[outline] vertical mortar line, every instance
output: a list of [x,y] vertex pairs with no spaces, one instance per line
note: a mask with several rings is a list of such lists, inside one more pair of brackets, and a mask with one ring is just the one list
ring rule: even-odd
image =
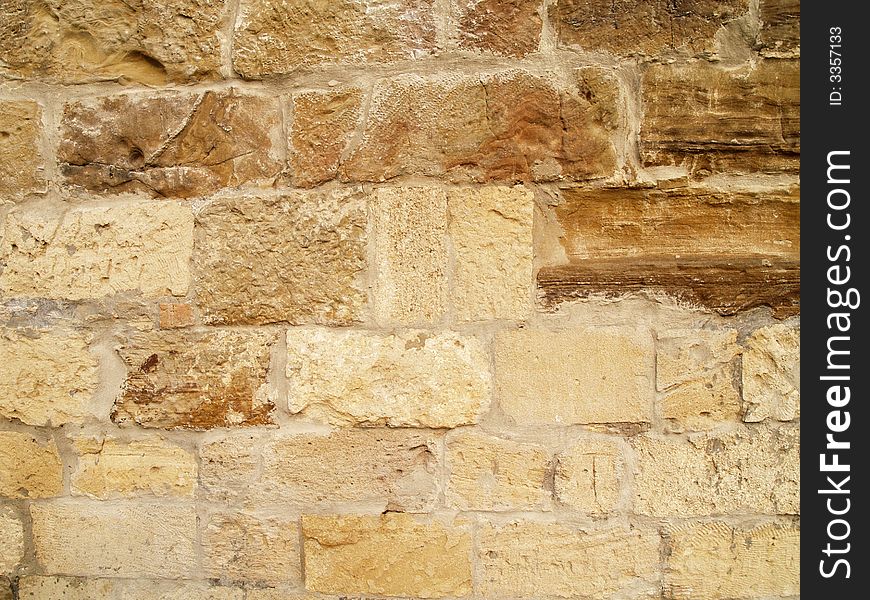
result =
[[292,92],[285,95],[278,94],[278,106],[280,121],[280,148],[282,167],[277,177],[280,187],[285,187],[288,183],[290,187],[296,187],[296,183],[292,174],[290,163],[293,150],[291,140],[291,132],[293,127],[295,116],[295,108],[294,99],[295,95]]
[[543,0],[538,11],[542,21],[542,26],[538,51],[549,56],[555,56],[558,46],[558,37],[554,26],[550,18],[550,14],[555,11],[555,5],[558,0]]
[[232,61],[234,46],[234,37],[235,25],[238,20],[241,7],[242,0],[228,0],[224,11],[224,15],[227,21],[224,25],[223,32],[223,39],[221,45],[221,75],[227,79],[239,79],[234,70]]
[[436,45],[439,50],[448,52],[454,50],[456,36],[453,13],[452,0],[434,0],[433,6],[436,31]]
[[[453,241],[453,233],[451,225],[451,207],[456,198],[451,192],[455,187],[447,186],[444,191],[446,197],[444,218],[446,222],[445,233],[446,263],[445,276],[445,291],[446,295],[443,314],[441,320],[445,328],[456,330],[458,321],[455,303],[456,274],[457,266],[455,245]],[[490,372],[492,377],[492,368]]]
[[46,196],[63,195],[62,180],[58,154],[60,143],[60,131],[62,119],[65,94],[57,93],[38,94],[35,100],[42,105],[41,115],[42,129],[40,136],[40,151],[44,168],[45,192]]
[[374,187],[366,195],[366,268],[364,272],[364,283],[366,295],[366,309],[363,322],[378,330],[382,329],[387,322],[391,320],[389,315],[380,315],[378,301],[380,280],[379,273],[379,252],[378,243],[382,221],[382,212],[378,195],[379,187]]
[[644,169],[640,154],[640,138],[643,116],[643,96],[642,91],[643,67],[635,63],[626,62],[616,69],[616,78],[619,85],[620,105],[622,116],[620,125],[615,133],[618,142],[617,147],[617,159],[619,166],[633,174],[632,179],[637,180]]

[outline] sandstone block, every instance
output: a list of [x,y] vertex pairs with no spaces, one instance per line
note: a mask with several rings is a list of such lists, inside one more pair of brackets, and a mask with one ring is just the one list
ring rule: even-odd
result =
[[799,329],[780,324],[775,324],[755,331],[746,341],[747,347],[743,354],[743,399],[745,403],[745,413],[744,420],[748,422],[758,422],[768,418],[780,421],[790,421],[800,417],[800,333]]
[[195,458],[190,452],[159,437],[155,437],[126,443],[112,438],[104,439],[82,437],[73,441],[78,455],[78,463],[71,476],[71,489],[73,494],[102,499],[147,495],[160,496],[193,497],[197,479],[197,468]]
[[761,21],[761,28],[758,35],[762,55],[773,57],[800,57],[800,0],[761,0],[759,7],[759,17]]
[[554,523],[513,522],[502,526],[486,525],[480,533],[477,555],[482,569],[481,591],[487,597],[538,598],[542,597],[608,599],[621,596],[646,597],[659,591],[659,536],[654,532],[646,532],[615,526],[585,532]]
[[302,4],[290,4],[276,0],[242,0],[233,38],[233,64],[236,71],[245,78],[255,79],[291,73],[301,68],[309,68],[332,64],[365,64],[417,58],[433,53],[436,49],[433,0],[402,0],[385,4],[376,0],[338,0],[330,2],[306,2]]
[[583,330],[553,331],[523,329],[500,332],[495,339],[495,363],[496,391],[502,410],[518,424],[649,423],[651,418],[653,398],[653,346],[651,337],[646,331],[620,328],[592,328]]
[[[41,126],[41,110],[38,103],[26,101],[1,101],[0,106],[0,189],[4,190],[4,195],[13,196],[39,191],[44,187],[42,158],[39,151]],[[3,25],[0,25],[0,37],[2,37]],[[2,41],[0,41],[0,53],[2,53]]]
[[691,173],[701,176],[711,173],[797,172],[800,149],[800,94],[798,61],[761,61],[753,70],[725,71],[708,62],[698,62],[685,65],[653,65],[645,73],[643,83],[644,119],[641,130],[641,158],[646,166],[670,165],[685,166]]
[[173,506],[124,503],[120,504],[86,503],[66,500],[48,504],[33,504],[30,508],[33,525],[33,537],[37,560],[46,573],[101,577],[148,578],[191,578],[196,572],[195,544],[196,540],[196,512],[192,506]]
[[272,404],[266,379],[274,335],[267,331],[213,329],[193,332],[172,330],[131,335],[118,350],[128,370],[122,392],[115,402],[111,419],[117,423],[134,423],[146,427],[172,429],[209,429],[217,427],[263,425],[271,423]]
[[377,516],[302,516],[304,546],[306,589],[326,593],[352,593],[433,598],[464,596],[471,592],[471,535],[467,528],[460,525],[449,526],[433,520],[421,521],[408,514],[390,513]]
[[292,413],[304,412],[337,424],[352,424],[447,428],[474,423],[488,408],[491,395],[491,381],[488,356],[482,342],[476,338],[449,332],[435,334],[411,330],[389,335],[365,331],[343,331],[318,328],[295,328],[287,332],[289,408]]
[[237,588],[214,586],[201,582],[191,582],[176,580],[153,580],[105,579],[47,576],[27,576],[19,580],[19,600],[245,600],[245,590]]
[[190,304],[182,303],[159,303],[159,324],[160,328],[165,329],[181,328],[189,326],[193,324],[193,312]]
[[310,187],[336,178],[343,154],[351,141],[361,119],[364,97],[361,88],[347,86],[332,90],[316,90],[293,95],[290,101],[292,120],[289,139],[289,169],[293,184],[304,187]]
[[451,11],[456,17],[458,28],[458,46],[463,49],[474,50],[506,56],[522,57],[537,50],[541,35],[542,23],[540,14],[541,2],[534,0],[451,0]]
[[443,315],[446,308],[448,289],[447,194],[439,188],[404,188],[379,188],[374,191],[372,204],[374,249],[376,257],[376,271],[373,298],[374,311],[379,321],[406,325],[435,324]]
[[635,475],[635,510],[641,514],[662,517],[700,516],[726,514],[800,514],[799,430],[782,426],[778,429],[741,429],[733,432],[695,434],[686,439],[675,437],[640,436],[632,441],[637,457],[637,469]]
[[625,470],[625,461],[621,447],[616,441],[602,438],[590,438],[577,441],[557,457],[556,462],[554,484],[555,496],[560,504],[592,514],[608,513],[616,509],[620,499],[620,492]]
[[706,375],[702,378],[682,384],[665,393],[661,400],[662,417],[668,421],[667,426],[670,431],[694,431],[711,429],[724,421],[740,421],[741,409],[740,395],[735,383],[737,376],[733,365],[727,365]]
[[701,597],[715,600],[796,596],[800,595],[800,528],[788,525],[769,524],[746,530],[735,528],[719,521],[686,526],[670,531],[666,537],[669,548],[665,578],[666,597],[675,600],[687,600]]
[[10,498],[40,498],[58,496],[62,491],[62,465],[56,444],[53,440],[42,441],[29,434],[15,431],[0,431],[0,464],[4,465],[0,473],[0,496]]
[[[24,557],[24,531],[23,524],[20,519],[10,508],[0,507],[0,573],[12,573]],[[4,461],[4,465],[11,464]],[[4,581],[0,579],[0,586]]]
[[667,0],[630,0],[617,4],[607,0],[560,0],[551,10],[553,25],[561,45],[576,45],[585,50],[606,52],[622,55],[655,55],[676,51],[685,52],[693,55],[713,53],[715,47],[715,37],[725,24],[749,13],[749,0],[689,0],[676,4]]
[[248,95],[233,89],[194,94],[173,92],[157,96],[120,95],[69,102],[64,108],[58,159],[68,183],[96,192],[142,192],[153,196],[186,197],[203,196],[227,187],[250,186],[269,187],[282,168],[283,152],[280,148],[281,119],[278,99]]
[[378,509],[417,512],[432,509],[437,491],[435,479],[440,435],[402,430],[375,429],[371,430],[338,430],[326,435],[314,433],[275,437],[260,444],[250,435],[236,435],[206,444],[201,451],[201,482],[209,498],[222,502],[239,502],[248,507],[271,506],[291,506],[301,509],[367,505]]
[[544,486],[550,471],[550,453],[543,447],[536,444],[521,443],[481,434],[461,432],[447,442],[447,464],[449,472],[446,495],[448,505],[459,510],[551,510],[551,492]]
[[98,381],[97,375],[98,361],[88,350],[88,338],[76,333],[60,331],[42,334],[37,337],[24,336],[6,329],[0,336],[0,364],[4,365],[0,372],[0,415],[9,419],[18,419],[27,424],[39,426],[51,425],[57,426],[70,422],[81,421],[94,414],[90,402]]
[[79,300],[97,298],[122,292],[135,291],[149,297],[186,294],[189,282],[189,263],[192,245],[193,219],[190,208],[169,202],[121,203],[109,206],[85,206],[73,208],[61,213],[52,207],[37,203],[7,214],[0,238],[0,259],[6,264],[0,276],[0,289],[6,296],[52,298]]
[[81,0],[77,2],[12,0],[4,6],[4,21],[0,26],[0,72],[17,78],[40,79],[51,83],[78,84],[106,81],[159,85],[218,78],[221,59],[220,30],[223,26],[225,0],[138,0],[134,2]]
[[222,513],[211,516],[204,532],[204,563],[207,577],[238,582],[249,582],[262,584],[295,583],[300,581],[299,529],[297,521],[278,518],[260,518],[240,513]]
[[663,391],[677,385],[698,379],[706,373],[718,370],[724,365],[730,364],[742,351],[737,342],[737,331],[733,329],[712,330],[708,329],[678,329],[660,332],[657,337],[656,374],[658,390]]
[[459,320],[523,319],[529,314],[531,307],[531,287],[533,283],[533,247],[532,240],[533,194],[527,188],[488,187],[451,190],[448,201],[450,234],[454,252],[453,301],[456,315]]
[[558,88],[547,79],[519,70],[511,70],[477,77],[445,73],[425,77],[409,74],[379,81],[374,88],[367,120],[357,144],[349,150],[339,169],[339,177],[346,181],[383,181],[403,175],[440,177],[454,182],[586,180],[609,176],[615,168],[615,155],[611,139],[612,121],[606,117],[617,110],[618,93],[615,81],[595,68],[576,71],[574,81],[565,89]]
[[317,191],[274,197],[247,197],[216,200],[202,210],[196,219],[194,259],[197,303],[206,324],[246,325],[280,322],[340,325],[360,320],[367,301],[363,279],[366,268],[366,206],[364,197],[354,191]]

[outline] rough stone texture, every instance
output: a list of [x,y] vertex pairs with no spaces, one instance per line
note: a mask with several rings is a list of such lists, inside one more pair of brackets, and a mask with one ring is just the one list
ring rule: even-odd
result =
[[287,375],[289,382],[289,408],[292,414],[301,412],[339,424],[350,424],[422,427],[451,427],[475,423],[489,405],[491,390],[489,359],[481,340],[451,332],[434,334],[422,331],[409,330],[389,335],[365,331],[342,331],[317,328],[295,328],[287,332]]
[[13,78],[38,79],[53,83],[78,84],[106,81],[160,85],[172,82],[179,83],[219,77],[221,43],[219,37],[225,0],[111,0],[100,2],[89,0],[66,2],[62,0],[6,0],[3,5],[4,20],[0,27],[0,74]]
[[698,598],[717,600],[744,598],[793,597],[800,595],[800,530],[798,526],[769,524],[746,530],[735,528],[720,522],[711,522],[677,528],[668,532],[668,554],[665,582],[666,597],[675,600],[688,600]]
[[738,383],[737,356],[742,352],[737,342],[737,330],[709,330],[687,329],[667,331],[658,335],[657,348],[657,388],[666,392],[661,400],[662,415],[668,422],[668,428],[673,431],[710,429],[724,421],[740,420],[741,402]]
[[0,496],[8,498],[42,498],[60,495],[62,491],[62,465],[56,444],[53,440],[43,441],[27,433],[11,431],[0,431],[0,464],[4,465],[0,473]]
[[19,579],[19,600],[245,600],[245,590],[215,586],[200,582],[145,580],[101,579],[62,577],[29,576]]
[[652,338],[646,331],[621,328],[590,328],[581,330],[556,331],[523,329],[499,332],[495,338],[495,360],[496,392],[501,409],[518,424],[649,423],[652,417],[654,358]]
[[197,514],[192,506],[178,505],[172,506],[131,503],[113,504],[85,504],[74,501],[59,501],[51,504],[33,504],[30,508],[33,525],[33,537],[37,560],[47,574],[60,574],[84,576],[142,578],[189,578],[196,572],[195,544]]
[[15,600],[15,596],[13,595],[12,584],[10,580],[5,576],[0,576],[0,600]]
[[445,73],[425,77],[410,74],[382,80],[375,85],[366,124],[358,145],[351,149],[339,168],[340,179],[350,181],[383,181],[404,175],[441,177],[449,181],[550,181],[560,179],[585,180],[611,176],[616,164],[610,131],[615,127],[612,116],[617,109],[618,93],[615,80],[598,69],[576,69],[572,83],[565,89],[557,89],[549,80],[521,70],[510,70],[474,77]]
[[620,498],[620,489],[625,470],[625,461],[620,446],[615,440],[600,438],[590,438],[577,441],[557,457],[555,470],[554,487],[555,496],[560,504],[592,514],[609,513],[616,508]]
[[54,205],[30,204],[7,214],[0,238],[0,261],[6,264],[0,275],[0,291],[10,297],[62,298],[72,300],[96,298],[128,291],[137,291],[149,297],[187,294],[189,280],[189,263],[192,245],[193,218],[189,208],[171,202],[121,203],[109,206],[80,206],[61,213]]
[[278,0],[242,0],[233,38],[233,65],[236,71],[245,78],[255,79],[291,73],[299,69],[334,64],[366,64],[417,58],[433,53],[436,49],[433,0],[402,0],[386,3],[375,0],[338,0],[327,2],[312,0],[291,4]]
[[477,557],[482,569],[480,588],[485,597],[535,598],[546,597],[571,598],[579,597],[600,600],[626,596],[634,598],[651,597],[658,587],[659,537],[655,532],[643,532],[617,526],[583,532],[558,524],[520,521],[501,526],[485,525],[479,533]]
[[163,329],[181,328],[191,325],[194,321],[192,308],[190,304],[182,303],[161,303],[159,306],[159,326]]
[[785,325],[775,324],[755,331],[746,341],[747,348],[743,354],[743,397],[745,404],[745,413],[744,420],[748,422],[758,422],[768,418],[780,421],[790,421],[800,417],[800,329]]
[[698,177],[711,173],[796,172],[799,167],[800,139],[800,94],[799,61],[761,61],[755,68],[728,71],[706,62],[650,66],[645,72],[643,82],[644,117],[640,136],[642,160],[646,166],[676,165],[685,167]]
[[[0,188],[5,196],[14,196],[40,191],[44,188],[43,175],[43,160],[39,150],[42,112],[40,107],[36,102],[24,101],[0,101]],[[2,48],[3,27],[0,23],[0,48]]]
[[449,212],[448,223],[454,253],[453,300],[456,317],[462,321],[497,319],[525,319],[532,306],[530,298],[533,279],[533,246],[532,239],[533,193],[524,187],[487,187],[483,188],[463,188],[449,192],[448,207]]
[[96,192],[143,192],[153,196],[186,197],[204,196],[224,188],[245,185],[269,187],[281,170],[283,158],[280,108],[278,99],[251,95],[231,88],[197,94],[173,92],[157,96],[125,95],[102,97],[71,102],[64,107],[58,152],[58,160],[68,183]]
[[274,407],[266,380],[275,333],[267,331],[211,329],[193,332],[166,331],[131,335],[118,350],[128,370],[122,391],[115,403],[111,419],[117,423],[134,423],[141,426],[171,429],[208,429],[216,427],[261,425],[272,423],[271,411]]
[[800,57],[800,0],[760,0],[759,11],[759,17],[762,23],[758,38],[762,54],[766,56],[779,57]]
[[433,187],[378,188],[373,194],[372,210],[374,231],[373,240],[375,259],[375,284],[373,294],[374,313],[380,322],[408,325],[432,324],[439,321],[446,310],[448,291],[447,195],[444,190]]
[[247,197],[216,200],[201,211],[196,219],[194,261],[197,303],[206,324],[246,325],[279,322],[342,325],[359,320],[367,302],[362,278],[366,268],[366,198],[354,191],[317,191],[270,197]]
[[154,437],[127,443],[111,438],[105,439],[84,437],[73,440],[78,456],[78,463],[71,475],[71,490],[74,495],[83,495],[103,499],[145,495],[183,497],[193,497],[197,479],[197,465],[192,453],[159,437]]
[[728,22],[745,15],[749,12],[749,0],[685,0],[677,3],[667,0],[624,0],[618,3],[607,0],[560,0],[549,10],[560,45],[576,45],[585,50],[614,53],[621,55],[656,55],[677,51],[692,55],[711,54],[715,49],[715,36]]
[[204,566],[207,577],[223,580],[263,584],[296,583],[301,582],[298,521],[278,518],[261,518],[239,513],[221,513],[211,516],[204,532]]
[[461,433],[449,439],[446,452],[449,475],[446,492],[448,506],[460,510],[498,511],[503,510],[551,510],[551,494],[546,485],[550,470],[550,453],[541,445],[523,443],[476,433]]
[[[20,519],[10,508],[0,506],[0,573],[10,573],[14,571],[24,556],[24,526]],[[4,465],[10,464],[4,458]],[[0,585],[3,585],[3,579],[0,579]]]
[[376,430],[339,430],[326,435],[314,433],[282,436],[268,440],[261,448],[251,435],[234,436],[206,444],[201,451],[201,482],[209,498],[226,503],[239,502],[248,507],[269,506],[292,506],[301,509],[320,509],[348,504],[369,505],[378,509],[415,512],[432,509],[436,494],[435,474],[439,452],[437,435],[399,430],[380,429]]
[[632,441],[637,457],[635,477],[635,509],[638,513],[653,516],[694,516],[728,514],[800,514],[799,429],[783,427],[777,429],[738,429],[732,432],[696,434],[686,439],[674,437],[640,436]]
[[759,255],[767,258],[780,257],[799,261],[800,249],[800,193],[797,187],[779,191],[751,192],[717,191],[701,188],[684,187],[673,189],[571,189],[562,191],[563,202],[555,209],[556,217],[565,234],[560,240],[570,260],[635,256],[707,256],[712,264],[728,260],[730,256]]
[[538,0],[451,0],[451,10],[457,22],[458,32],[458,45],[460,49],[476,50],[503,56],[522,57],[537,50],[541,35],[542,23],[540,13],[542,1]]
[[465,596],[471,592],[472,574],[470,559],[472,540],[467,528],[456,524],[449,526],[433,520],[423,520],[407,514],[389,513],[377,516],[303,516],[302,523],[304,544],[306,588],[311,591],[330,593],[351,593],[438,598],[446,596]]
[[289,102],[292,119],[289,138],[289,171],[291,180],[296,186],[310,187],[336,178],[341,159],[356,130],[362,115],[364,95],[359,87],[347,86],[331,90],[314,90],[293,95]]
[[3,367],[0,371],[0,415],[9,419],[17,419],[27,424],[39,426],[52,425],[56,426],[71,422],[82,421],[94,413],[90,401],[97,384],[97,359],[88,352],[88,339],[79,333],[59,331],[34,336],[23,335],[4,328],[0,334],[0,363]]

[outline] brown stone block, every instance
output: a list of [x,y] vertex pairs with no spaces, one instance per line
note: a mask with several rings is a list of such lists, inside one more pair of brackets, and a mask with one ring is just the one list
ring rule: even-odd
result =
[[476,50],[505,56],[522,57],[537,50],[542,30],[542,21],[540,15],[542,0],[453,0],[451,8],[455,11],[459,33],[458,46],[463,49]]
[[772,56],[800,56],[800,0],[760,0],[759,17],[761,21],[761,29],[759,33],[759,41],[763,55]]

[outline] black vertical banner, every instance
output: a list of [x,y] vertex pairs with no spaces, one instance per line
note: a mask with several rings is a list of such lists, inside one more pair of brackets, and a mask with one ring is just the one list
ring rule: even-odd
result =
[[870,538],[866,525],[870,424],[867,407],[870,375],[870,342],[867,325],[870,296],[866,284],[870,261],[867,249],[870,224],[867,207],[870,166],[867,149],[868,69],[866,60],[870,34],[862,17],[867,5],[861,2],[804,2],[801,13],[801,356],[801,472],[801,584],[803,598],[870,598],[870,565],[867,548]]

